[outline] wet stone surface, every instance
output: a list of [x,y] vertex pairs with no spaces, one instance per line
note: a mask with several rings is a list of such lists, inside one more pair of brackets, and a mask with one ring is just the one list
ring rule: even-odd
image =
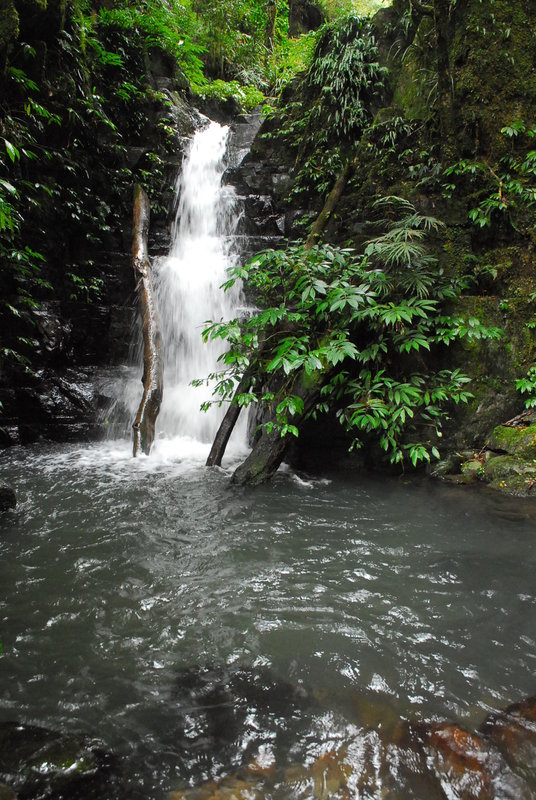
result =
[[[21,800],[96,800],[104,797],[113,798],[118,797],[114,758],[104,750],[101,744],[84,738],[61,734],[44,728],[12,722],[0,723],[0,780]],[[4,790],[5,797],[9,797],[9,793]]]

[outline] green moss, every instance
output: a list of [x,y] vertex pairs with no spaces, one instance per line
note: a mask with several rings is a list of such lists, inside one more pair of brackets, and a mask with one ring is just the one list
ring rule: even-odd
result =
[[14,0],[0,0],[0,50],[5,49],[11,44],[17,40],[19,33],[19,18],[18,13],[15,7]]
[[536,424],[526,428],[503,426],[496,427],[487,443],[487,447],[491,450],[502,452],[525,459],[529,459],[536,460]]
[[458,139],[462,152],[471,153],[486,152],[500,155],[507,146],[500,134],[501,128],[513,119],[533,120],[536,103],[536,37],[531,10],[525,0],[495,0],[493,5],[475,0],[469,0],[457,20],[456,31],[451,53],[456,91],[456,115],[458,123]]
[[482,476],[483,470],[482,464],[479,459],[475,459],[468,461],[464,462],[461,466],[461,472],[463,476],[476,478]]
[[491,487],[508,494],[521,495],[526,496],[532,493],[536,493],[536,462],[524,460],[514,456],[506,455],[490,458],[485,464],[482,479],[489,483]]
[[530,481],[536,478],[536,463],[514,456],[506,455],[489,458],[485,463],[483,475],[485,479],[492,481],[508,481],[521,476]]

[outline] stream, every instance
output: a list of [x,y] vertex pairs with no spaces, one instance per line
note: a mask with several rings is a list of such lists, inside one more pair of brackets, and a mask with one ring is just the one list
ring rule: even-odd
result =
[[[0,687],[0,724],[12,721],[95,738],[119,760],[123,798],[153,800],[361,798],[522,799],[536,797],[536,758],[519,772],[493,757],[467,759],[460,778],[444,753],[437,759],[429,747],[436,726],[448,721],[475,733],[488,716],[536,693],[536,508],[534,503],[408,477],[398,479],[329,470],[313,476],[282,468],[271,484],[251,491],[231,486],[229,475],[247,451],[246,421],[234,433],[222,469],[203,466],[223,410],[199,415],[200,395],[188,384],[214,370],[219,351],[203,349],[200,334],[204,321],[241,313],[241,290],[222,298],[219,288],[234,257],[232,239],[239,210],[232,189],[222,187],[227,131],[214,123],[196,135],[177,185],[177,218],[171,253],[154,267],[167,351],[164,403],[153,453],[133,460],[128,437],[86,445],[37,445],[3,452],[0,478],[17,487],[18,509],[3,516],[0,540]],[[127,428],[140,397],[138,367],[117,382],[117,404],[128,410]],[[475,764],[486,763],[491,777],[482,779]]]
[[[410,719],[454,719],[473,729],[488,713],[534,693],[536,593],[535,506],[433,483],[335,474],[312,478],[283,470],[271,485],[251,492],[230,487],[228,471],[204,468],[194,452],[180,461],[144,458],[132,461],[127,442],[89,446],[11,449],[0,472],[18,487],[20,507],[5,518],[0,542],[2,655],[0,659],[1,717],[98,736],[125,762],[129,785],[144,789],[143,796],[161,798],[169,790],[228,772],[263,751],[285,763],[301,762],[355,739],[359,702],[366,702],[380,714]],[[226,696],[215,704],[213,719],[195,693],[226,685],[233,674],[266,690],[255,695]],[[288,689],[298,693],[296,709],[289,706]]]

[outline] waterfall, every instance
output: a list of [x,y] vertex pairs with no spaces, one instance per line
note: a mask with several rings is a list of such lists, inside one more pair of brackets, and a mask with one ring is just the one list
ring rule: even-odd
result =
[[[207,453],[225,411],[214,405],[207,413],[200,410],[201,403],[212,398],[212,386],[194,387],[190,384],[194,379],[203,378],[218,369],[218,357],[223,350],[222,343],[204,343],[201,334],[206,320],[230,319],[236,315],[242,300],[240,287],[236,286],[225,293],[220,287],[227,278],[227,268],[236,262],[236,255],[233,251],[233,236],[238,220],[237,202],[233,187],[222,185],[229,129],[211,121],[206,127],[196,133],[191,141],[176,187],[176,215],[172,230],[172,239],[169,255],[156,260],[153,267],[154,288],[160,315],[165,354],[163,401],[157,423],[157,436],[153,452],[157,455],[202,457]],[[246,448],[246,426],[243,420],[234,432],[231,446],[242,451]]]

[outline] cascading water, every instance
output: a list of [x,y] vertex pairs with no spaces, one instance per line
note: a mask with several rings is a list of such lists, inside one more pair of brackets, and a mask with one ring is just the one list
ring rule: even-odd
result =
[[[227,276],[226,269],[236,261],[236,254],[233,250],[233,237],[238,219],[236,196],[233,188],[222,184],[229,130],[214,121],[194,135],[176,186],[176,216],[172,231],[172,242],[169,255],[157,261],[153,268],[156,299],[159,309],[165,352],[164,390],[162,406],[157,423],[156,453],[164,451],[173,455],[204,455],[216,432],[224,411],[215,406],[207,412],[200,411],[201,403],[212,398],[212,387],[192,387],[193,379],[204,378],[217,369],[221,345],[203,342],[201,333],[206,320],[229,319],[236,315],[241,302],[241,292],[239,286],[225,292],[220,288]],[[245,420],[233,435],[234,449],[244,450],[246,446]],[[139,383],[136,390],[139,398]]]

